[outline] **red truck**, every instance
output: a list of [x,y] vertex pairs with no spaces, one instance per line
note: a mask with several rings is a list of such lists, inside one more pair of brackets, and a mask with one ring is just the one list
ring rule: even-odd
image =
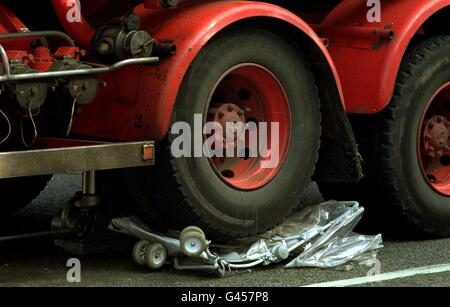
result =
[[[1,102],[0,107],[0,173],[2,198],[1,215],[5,216],[29,203],[46,185],[51,173],[84,172],[83,193],[71,208],[65,209],[59,222],[69,227],[67,219],[75,207],[86,212],[99,205],[99,194],[126,196],[126,206],[156,228],[199,225],[213,238],[222,240],[260,233],[276,225],[301,206],[300,198],[311,181],[316,181],[326,199],[358,200],[367,207],[368,217],[374,224],[397,232],[418,233],[441,238],[450,235],[450,12],[450,0],[321,0],[317,1],[147,0],[65,0],[33,1],[1,0],[0,7]],[[270,128],[267,133],[275,135],[280,162],[272,167],[262,167],[265,156],[251,155],[247,147],[241,157],[199,156],[175,156],[172,149],[180,131],[173,129],[175,123],[188,123],[192,128],[200,117],[200,122],[212,122],[225,129],[228,123],[277,123],[277,130]]]

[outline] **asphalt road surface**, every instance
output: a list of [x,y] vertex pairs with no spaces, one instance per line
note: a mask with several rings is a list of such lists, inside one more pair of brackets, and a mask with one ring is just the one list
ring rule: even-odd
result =
[[[300,269],[286,270],[280,265],[229,274],[224,278],[197,273],[178,272],[169,267],[157,272],[150,272],[146,269],[135,265],[131,259],[129,250],[111,251],[98,255],[79,257],[82,266],[81,283],[72,284],[67,281],[67,262],[72,256],[54,247],[50,238],[42,238],[24,241],[0,243],[0,286],[164,286],[179,286],[188,287],[217,286],[221,287],[250,286],[276,287],[281,286],[302,286],[334,281],[336,285],[346,285],[341,281],[367,276],[368,267],[359,267],[348,271],[335,269],[324,270],[316,269]],[[378,257],[381,262],[381,277],[386,276],[388,280],[374,283],[366,280],[356,280],[349,284],[365,286],[431,286],[446,287],[450,286],[450,239],[445,240],[405,242],[386,241],[384,248]],[[63,204],[70,200],[74,193],[80,189],[80,175],[55,176],[47,189],[32,205],[10,218],[0,221],[0,236],[37,231],[48,230],[52,216],[58,212]],[[321,202],[321,197],[314,185],[306,192],[305,201],[313,204]],[[436,271],[436,265],[440,265]]]

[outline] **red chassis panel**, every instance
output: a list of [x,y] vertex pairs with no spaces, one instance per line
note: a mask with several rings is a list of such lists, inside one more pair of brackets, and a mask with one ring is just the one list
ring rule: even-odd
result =
[[[392,97],[399,68],[406,50],[412,39],[426,21],[431,16],[443,8],[450,6],[450,0],[409,0],[381,1],[381,23],[369,23],[366,17],[368,10],[366,1],[356,0],[344,0],[331,12],[316,30],[322,35],[330,40],[329,50],[337,67],[342,83],[347,111],[351,113],[369,114],[376,113],[384,109],[389,103]],[[392,41],[387,39],[391,30],[394,34]]]
[[268,18],[280,20],[295,27],[309,37],[328,61],[330,69],[334,75],[340,93],[342,93],[337,73],[331,58],[321,40],[311,28],[296,15],[284,9],[267,3],[235,1],[187,1],[181,3],[177,9],[169,10],[153,10],[145,9],[143,5],[137,7],[134,12],[142,18],[143,28],[151,33],[158,40],[173,40],[177,47],[177,55],[161,59],[160,65],[153,67],[129,67],[115,74],[108,75],[103,77],[106,85],[95,102],[84,108],[82,114],[75,119],[74,131],[86,135],[122,140],[131,140],[148,139],[161,140],[167,133],[178,90],[189,66],[203,46],[217,33],[228,26],[238,21],[251,18]]
[[[369,23],[366,18],[368,8],[365,1],[355,0],[344,0],[334,9],[316,29],[322,37],[329,38],[331,58],[319,37],[305,22],[293,13],[274,5],[256,2],[222,1],[185,1],[175,10],[157,9],[146,9],[141,4],[134,11],[142,17],[144,28],[151,32],[157,40],[173,40],[179,51],[174,57],[163,58],[160,65],[156,67],[130,67],[113,74],[102,76],[107,86],[101,90],[98,98],[92,105],[85,107],[81,115],[76,118],[74,130],[80,134],[122,140],[150,139],[162,139],[167,132],[178,89],[190,64],[204,45],[216,34],[233,23],[250,18],[269,18],[282,21],[295,27],[310,38],[327,59],[330,67],[337,81],[337,88],[342,92],[339,79],[342,80],[343,94],[347,111],[353,113],[371,114],[383,110],[391,99],[399,66],[409,43],[428,18],[438,11],[450,5],[450,0],[403,0],[382,2],[381,23]],[[82,24],[64,22],[68,8],[68,0],[51,0],[66,30],[85,47],[89,47],[94,30],[83,20]],[[25,26],[10,12],[0,4],[0,12],[2,16],[1,32],[16,32]],[[16,41],[13,48],[21,50],[23,44]],[[394,34],[393,40],[387,39],[391,30]]]

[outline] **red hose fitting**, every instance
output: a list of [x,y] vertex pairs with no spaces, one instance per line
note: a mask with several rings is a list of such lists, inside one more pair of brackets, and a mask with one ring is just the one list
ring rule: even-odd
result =
[[51,52],[49,48],[41,46],[42,47],[38,47],[33,50],[33,61],[29,64],[31,68],[35,69],[40,72],[44,72],[49,71],[49,70],[53,63],[54,58],[51,56]]

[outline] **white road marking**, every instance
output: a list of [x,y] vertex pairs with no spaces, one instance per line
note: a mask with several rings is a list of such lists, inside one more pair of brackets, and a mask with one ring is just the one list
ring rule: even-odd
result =
[[392,272],[371,276],[349,279],[315,284],[304,286],[307,287],[344,287],[356,285],[360,285],[370,283],[376,283],[384,281],[404,278],[419,275],[424,275],[440,273],[445,272],[450,272],[450,264],[439,264],[441,265],[436,265],[416,268],[399,271]]

